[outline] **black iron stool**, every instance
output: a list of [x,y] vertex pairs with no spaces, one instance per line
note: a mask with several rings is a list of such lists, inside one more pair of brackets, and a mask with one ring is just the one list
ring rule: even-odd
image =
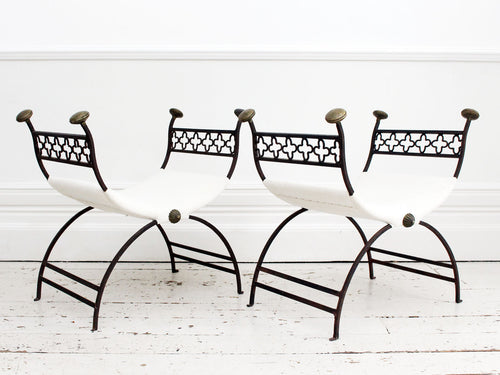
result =
[[[370,277],[374,278],[373,263],[419,274],[453,283],[455,287],[455,302],[461,302],[458,268],[452,250],[442,235],[432,226],[421,219],[441,204],[451,192],[459,175],[464,157],[467,133],[471,122],[480,116],[474,109],[463,109],[462,114],[466,121],[463,131],[445,130],[379,130],[380,121],[389,117],[384,111],[375,111],[376,123],[373,131],[369,155],[362,174],[351,182],[348,176],[346,165],[344,136],[341,121],[347,116],[344,109],[334,109],[326,114],[326,122],[336,125],[338,135],[328,135],[257,132],[252,119],[255,113],[252,109],[240,112],[240,121],[249,121],[253,137],[253,151],[256,168],[264,184],[269,191],[284,201],[301,208],[286,218],[274,231],[263,248],[253,276],[249,306],[254,304],[256,288],[258,287],[331,313],[334,317],[334,330],[332,340],[339,338],[339,327],[343,304],[351,280],[361,260],[367,253]],[[296,217],[310,209],[344,216],[351,222],[361,237],[364,245],[353,262],[340,291],[277,271],[262,265],[272,243],[283,228]],[[443,245],[449,258],[449,262],[434,261],[415,256],[373,247],[375,241],[392,227],[412,227],[416,222],[432,232]],[[377,154],[457,159],[457,163],[453,177],[437,177],[428,175],[380,174],[369,171],[371,160]],[[340,168],[345,188],[325,187],[294,181],[266,178],[261,167],[261,162],[274,162]],[[336,307],[327,306],[258,281],[261,272],[339,297]],[[422,262],[451,270],[453,276],[445,276],[374,258],[374,254],[383,254],[407,260]],[[373,219],[386,223],[372,237],[368,238],[354,217]]]
[[[92,330],[97,330],[100,305],[106,284],[115,266],[129,246],[140,236],[151,228],[156,227],[161,233],[169,251],[172,272],[177,272],[175,259],[182,259],[236,275],[237,293],[242,293],[240,273],[234,253],[228,241],[213,224],[191,213],[207,204],[222,192],[232,175],[238,158],[239,140],[239,133],[242,121],[238,120],[235,130],[218,130],[174,127],[175,120],[184,116],[179,109],[170,109],[171,119],[168,131],[168,145],[164,160],[158,173],[138,184],[122,190],[109,189],[103,180],[98,168],[92,135],[86,123],[90,113],[84,111],[76,113],[70,118],[70,122],[81,126],[85,134],[60,133],[35,130],[31,122],[32,110],[25,110],[18,114],[17,121],[26,123],[31,133],[36,157],[39,167],[51,186],[61,193],[87,205],[64,224],[52,240],[46,252],[40,267],[35,300],[40,300],[43,282],[88,305],[94,309]],[[94,208],[145,219],[149,222],[132,235],[114,256],[99,284],[92,283],[49,262],[50,254],[62,234],[81,216]],[[221,254],[170,241],[164,229],[165,224],[173,224],[186,219],[190,219],[206,226],[218,236],[227,250],[228,255]],[[231,162],[226,176],[205,173],[190,172],[165,167],[173,153],[183,153],[228,158]],[[47,172],[44,161],[68,164],[92,169],[97,181],[93,182],[54,177]],[[97,292],[94,302],[45,277],[44,272],[46,267]],[[205,255],[232,263],[232,268],[204,261],[175,252],[174,248]]]

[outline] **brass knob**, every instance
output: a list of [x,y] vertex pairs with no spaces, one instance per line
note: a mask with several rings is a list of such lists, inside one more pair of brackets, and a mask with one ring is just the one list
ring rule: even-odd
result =
[[70,121],[71,124],[80,124],[80,125],[86,121],[90,115],[89,112],[85,111],[81,111],[72,115],[69,121]]
[[473,109],[468,108],[461,110],[461,115],[465,118],[472,121],[478,119],[479,117],[479,113]]
[[238,118],[239,116],[244,110],[240,108],[238,108],[234,110],[234,113]]
[[22,111],[17,115],[16,120],[16,121],[20,122],[24,122],[28,120],[32,117],[33,113],[32,110],[28,109]]
[[183,116],[182,110],[181,112],[180,110],[175,108],[171,108],[169,111],[172,116],[176,118],[182,118]]
[[375,110],[373,113],[373,114],[377,119],[381,120],[386,119],[388,118],[388,114],[386,112],[379,110]]
[[[247,109],[239,113],[238,117],[241,122],[245,122],[249,121],[253,118],[255,114],[255,110],[251,109]],[[236,114],[236,111],[235,112]]]
[[341,121],[345,118],[347,114],[345,110],[341,108],[337,108],[329,111],[325,116],[325,120],[329,123],[337,123]]
[[170,211],[169,216],[169,220],[171,223],[175,223],[179,222],[181,218],[181,214],[178,210],[174,209]]
[[408,227],[406,228],[412,227],[415,223],[415,218],[411,213],[407,213],[404,217],[402,222],[404,227]]

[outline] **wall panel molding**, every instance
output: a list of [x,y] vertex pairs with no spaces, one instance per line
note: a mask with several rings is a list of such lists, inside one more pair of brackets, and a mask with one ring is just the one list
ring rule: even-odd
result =
[[[39,260],[51,237],[66,220],[82,206],[48,188],[0,188],[0,237],[2,251],[0,260]],[[490,244],[494,242],[498,234],[500,218],[500,186],[480,184],[458,187],[444,204],[427,219],[441,230],[452,245],[459,260],[500,260],[500,255]],[[292,207],[275,198],[261,186],[252,184],[239,184],[228,189],[210,205],[199,211],[199,215],[211,219],[228,236],[240,261],[255,261],[261,248],[277,224],[293,211]],[[285,253],[288,260],[352,260],[360,240],[346,219],[312,212],[289,226],[288,231],[277,244],[276,260]],[[116,247],[143,224],[142,220],[107,213],[97,212],[88,216],[68,232],[62,244],[72,248],[53,255],[59,260],[110,260]],[[130,252],[128,260],[166,260],[167,255],[160,237],[153,233],[138,242],[140,249]],[[190,242],[207,243],[214,240],[209,233],[194,223],[187,223],[182,225],[171,225],[167,229],[171,236]],[[426,236],[419,238],[419,256],[437,257],[432,251],[441,249],[434,239]],[[413,242],[404,230],[398,230],[391,234],[388,246],[404,247]],[[367,220],[364,224],[368,232],[375,231],[380,224]],[[303,251],[305,246],[317,246],[317,251]]]
[[101,61],[126,60],[156,60],[219,61],[259,61],[349,61],[426,62],[475,62],[496,63],[500,62],[500,51],[429,51],[407,50],[349,51],[319,50],[308,50],[300,47],[287,49],[278,47],[272,48],[268,46],[254,49],[195,47],[155,48],[148,49],[136,48],[121,49],[113,46],[105,48],[96,46],[79,49],[61,47],[22,51],[6,50],[0,51],[0,61],[49,61],[94,60]]
[[[26,138],[26,130],[15,125],[14,119],[19,110],[28,105],[38,107],[41,129],[52,117],[66,121],[70,109],[81,105],[96,113],[96,131],[101,139],[112,139],[113,125],[99,128],[97,124],[111,119],[111,112],[130,107],[130,121],[124,131],[133,134],[135,122],[143,118],[143,109],[171,102],[205,113],[206,109],[233,100],[258,106],[277,132],[291,126],[299,126],[305,117],[305,108],[291,124],[279,122],[274,106],[285,108],[306,104],[310,108],[327,106],[331,102],[352,107],[352,124],[361,123],[367,114],[370,118],[369,128],[349,127],[350,135],[371,134],[372,119],[366,109],[376,105],[391,108],[395,118],[401,118],[428,104],[435,121],[448,122],[446,113],[465,103],[481,111],[481,122],[470,139],[469,180],[490,179],[484,183],[460,184],[447,202],[428,219],[448,237],[459,260],[500,260],[500,254],[492,244],[496,242],[500,227],[500,188],[498,168],[486,160],[494,160],[498,130],[495,122],[497,105],[500,50],[446,50],[442,51],[394,50],[331,50],[320,46],[315,50],[299,45],[258,45],[251,47],[206,45],[129,47],[88,45],[68,48],[56,44],[42,47],[28,46],[26,50],[0,50],[4,81],[3,114],[7,131],[4,141],[4,150],[20,157],[4,167],[4,180],[0,186],[0,260],[39,260],[54,233],[81,206],[41,184],[27,185],[39,174],[33,161],[32,149]],[[234,178],[229,188],[212,204],[202,210],[199,215],[212,220],[228,236],[240,261],[255,261],[268,236],[292,208],[269,194],[259,182],[234,184]],[[309,213],[291,226],[277,245],[278,250],[286,251],[286,258],[270,253],[271,259],[304,260],[352,260],[360,240],[346,219]],[[102,213],[94,213],[77,224],[61,244],[67,250],[54,252],[55,260],[109,260],[120,245],[143,221]],[[165,260],[168,255],[160,236],[147,234],[127,255],[128,260]],[[172,235],[191,241],[209,241],[199,226],[179,225],[167,228]],[[140,163],[132,160],[130,168],[135,173],[125,174],[118,162],[104,164],[104,169],[118,168],[114,176],[127,176],[142,173]],[[239,166],[244,180],[256,178],[251,162]],[[391,238],[394,246],[411,244],[403,232],[395,232]],[[422,240],[420,256],[437,257],[426,253],[439,246]],[[236,84],[241,77],[243,67],[248,74],[249,85]],[[116,159],[110,149],[103,147],[103,161]],[[375,222],[365,222],[369,232],[378,228]],[[274,61],[302,61],[306,63],[281,64]],[[266,64],[245,64],[246,61],[266,61]],[[72,80],[79,76],[77,88]],[[228,63],[204,63],[207,61],[220,61]],[[114,186],[127,186],[129,181]],[[331,75],[333,67],[339,71]],[[261,89],[269,83],[269,90]],[[113,64],[120,61],[132,63]]]

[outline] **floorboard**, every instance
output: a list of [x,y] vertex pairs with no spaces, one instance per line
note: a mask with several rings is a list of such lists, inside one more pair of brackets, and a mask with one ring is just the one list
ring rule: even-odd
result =
[[[165,263],[120,263],[109,281],[104,295],[98,332],[91,332],[92,309],[44,284],[41,301],[33,302],[38,264],[26,262],[2,262],[0,266],[0,320],[0,373],[25,374],[150,374],[154,373],[281,374],[397,374],[500,374],[500,282],[499,263],[460,263],[463,303],[455,304],[453,284],[383,267],[375,267],[377,279],[369,280],[366,265],[361,265],[351,285],[344,307],[339,341],[328,341],[332,333],[333,319],[329,314],[281,297],[261,289],[257,289],[256,304],[251,308],[246,307],[254,264],[241,264],[244,295],[237,295],[232,275],[190,264],[179,264],[180,273],[172,274]],[[273,264],[272,268],[339,289],[349,264]],[[97,283],[107,265],[99,263],[57,263],[61,267]],[[267,277],[265,282],[332,304],[336,299],[277,278]],[[55,275],[55,280],[73,288],[75,283]],[[436,271],[433,266],[421,265],[422,269]]]

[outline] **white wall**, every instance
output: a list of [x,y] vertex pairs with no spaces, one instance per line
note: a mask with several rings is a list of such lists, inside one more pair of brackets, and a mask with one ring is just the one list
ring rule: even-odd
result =
[[197,46],[208,49],[212,47],[244,49],[250,47],[287,48],[368,51],[396,50],[445,52],[449,51],[472,52],[497,52],[500,39],[497,23],[500,5],[496,0],[440,0],[407,1],[385,0],[374,1],[290,0],[259,0],[245,1],[223,0],[204,1],[196,0],[175,1],[149,0],[140,1],[126,0],[99,1],[55,0],[50,1],[20,0],[3,7],[0,28],[3,48],[11,50],[44,50],[48,48],[78,49],[84,47],[143,49],[160,47],[176,48]]
[[[3,125],[0,192],[0,259],[39,259],[52,234],[78,206],[49,189],[36,165],[27,129],[13,120],[20,109],[33,108],[33,122],[37,128],[70,131],[67,120],[72,113],[85,108],[92,113],[88,123],[94,134],[102,174],[110,186],[125,186],[148,175],[158,167],[163,157],[169,107],[179,107],[186,114],[179,124],[231,128],[235,126],[234,107],[253,107],[258,111],[254,121],[259,129],[296,132],[334,132],[322,118],[331,107],[345,107],[349,113],[344,123],[348,148],[349,169],[353,175],[363,167],[373,123],[372,110],[381,108],[389,113],[388,127],[461,129],[465,121],[458,115],[463,107],[478,109],[482,117],[472,125],[459,187],[445,205],[429,218],[447,235],[459,259],[500,259],[491,244],[500,228],[500,170],[496,148],[500,135],[497,112],[500,90],[500,26],[496,23],[500,10],[499,1],[343,2],[321,1],[263,1],[239,2],[219,0],[210,2],[110,1],[22,1],[12,2],[0,15],[0,121]],[[254,170],[250,154],[248,129],[244,129],[242,157],[229,189],[203,212],[229,236],[240,260],[253,261],[271,231],[290,209],[264,191]],[[299,222],[279,246],[293,259],[352,259],[356,237],[351,228],[341,221],[312,214]],[[110,259],[113,251],[105,246],[115,246],[140,224],[102,213],[90,217],[67,236],[72,249],[54,254],[57,259]],[[164,259],[166,254],[160,239],[150,235],[129,259]],[[304,257],[296,243],[306,233],[314,233],[320,250]],[[188,226],[174,226],[170,230],[179,237],[195,236],[194,241],[208,241],[201,232]],[[349,249],[331,254],[330,244],[338,240]],[[303,179],[329,178],[309,170]],[[394,246],[404,233],[396,233],[390,246]],[[423,251],[434,248],[422,242]],[[448,174],[454,169],[446,164]]]

